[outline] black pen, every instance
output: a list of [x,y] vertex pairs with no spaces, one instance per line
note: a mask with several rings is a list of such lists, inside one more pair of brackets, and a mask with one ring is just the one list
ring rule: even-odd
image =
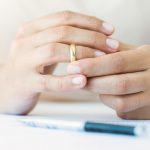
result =
[[106,123],[93,122],[87,121],[84,122],[80,121],[72,121],[62,120],[44,119],[32,119],[28,118],[26,119],[22,119],[18,121],[20,121],[26,125],[28,126],[35,127],[50,129],[61,129],[66,130],[83,131],[87,132],[104,133],[120,134],[125,135],[138,136],[143,135],[146,131],[146,130],[145,126],[140,126],[122,125]]

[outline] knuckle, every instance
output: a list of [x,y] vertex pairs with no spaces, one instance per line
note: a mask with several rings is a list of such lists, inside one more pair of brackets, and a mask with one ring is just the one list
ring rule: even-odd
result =
[[67,26],[61,26],[63,27],[59,27],[59,35],[58,40],[61,41],[65,41],[69,36],[69,32],[70,34],[71,27]]
[[91,39],[92,45],[93,45],[97,47],[98,46],[99,48],[100,43],[99,45],[99,41],[101,41],[101,40],[100,36],[98,32],[94,32],[94,34],[92,40]]
[[54,43],[52,43],[48,45],[47,52],[48,53],[47,56],[49,58],[51,58],[55,56],[56,48],[56,44]]
[[40,92],[45,91],[46,92],[51,90],[54,91],[64,91],[66,86],[63,81],[64,80],[58,79],[55,80],[53,85],[50,85],[51,79],[48,79],[50,78],[45,76],[47,75],[42,75],[44,76],[40,77],[39,86],[39,90]]
[[85,57],[85,50],[82,46],[78,46],[77,49],[77,58],[80,59]]
[[121,73],[125,70],[126,62],[124,57],[122,56],[124,55],[118,54],[113,54],[115,55],[111,56],[111,60],[110,61],[112,64],[112,68],[115,73]]
[[101,26],[101,22],[97,17],[93,16],[90,16],[88,19],[88,20],[91,24],[92,21],[93,27],[94,25],[97,29]]
[[[93,73],[94,70],[94,66],[93,64],[92,61],[90,61],[90,59],[87,60],[83,60],[83,62],[82,62],[82,60],[79,62],[78,66],[80,66],[81,69],[81,73],[83,73],[84,75],[91,76],[91,74]],[[91,71],[91,68],[93,71]],[[83,62],[84,62],[84,63]],[[89,69],[90,68],[90,69]]]
[[43,63],[46,62],[44,63],[48,62],[46,63],[50,62],[54,62],[53,61],[56,55],[56,54],[55,50],[56,52],[56,47],[55,43],[51,43],[47,45],[41,49],[42,48],[37,49],[35,52]]
[[30,23],[25,23],[19,28],[19,32],[18,33],[20,36],[25,33],[30,29],[28,28],[32,28],[31,27]]
[[57,45],[56,43],[51,43],[41,48],[37,48],[34,52],[34,54],[36,57],[37,59],[38,57],[38,64],[42,65],[43,64],[50,64],[48,65],[56,63],[56,62],[58,58]]
[[119,78],[121,79],[116,79],[115,92],[117,94],[123,94],[128,93],[129,88],[130,84],[127,78]]
[[25,41],[23,40],[25,39],[17,38],[12,44],[12,49],[19,49],[23,46]]
[[57,82],[57,90],[60,91],[64,91],[65,89],[65,87],[62,80],[60,79],[58,79]]
[[73,14],[73,12],[71,11],[65,10],[67,11],[63,11],[59,14],[61,14],[61,19],[63,22],[67,22],[72,18]]

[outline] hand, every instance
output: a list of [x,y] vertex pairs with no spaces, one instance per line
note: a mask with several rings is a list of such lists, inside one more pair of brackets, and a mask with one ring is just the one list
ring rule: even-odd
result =
[[145,45],[132,50],[119,52],[112,54],[105,55],[101,57],[96,58],[92,58],[81,60],[74,62],[68,66],[68,74],[74,74],[79,73],[89,77],[88,82],[86,88],[87,89],[96,93],[100,94],[100,97],[103,103],[114,109],[120,117],[124,118],[135,119],[141,119],[150,118],[150,45]]
[[61,62],[70,62],[69,53],[69,45],[73,43],[77,44],[77,59],[96,57],[104,54],[104,52],[108,53],[117,51],[119,44],[117,41],[110,38],[107,36],[112,34],[114,30],[112,26],[96,18],[76,13],[66,11],[61,13],[52,14],[30,22],[24,25],[19,31],[16,38],[12,44],[11,49],[10,55],[8,60],[5,64],[0,66],[0,88],[1,92],[0,97],[0,111],[4,113],[24,114],[29,112],[35,105],[37,101],[40,92],[47,91],[59,91],[72,90],[79,89],[84,87],[86,83],[86,78],[82,75],[70,75],[61,77],[45,74],[44,69],[45,66],[50,66],[51,69],[54,64]]

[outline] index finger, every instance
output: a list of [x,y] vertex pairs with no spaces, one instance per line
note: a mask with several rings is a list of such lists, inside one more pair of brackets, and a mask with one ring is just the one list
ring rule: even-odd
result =
[[[111,54],[105,55],[101,57],[84,59],[77,61],[74,62],[69,65],[67,70],[69,74],[74,74],[78,67],[78,73],[84,74],[85,75],[89,77],[96,76],[101,76],[114,74],[127,73],[141,71],[149,69],[150,60],[149,57],[150,55],[149,46],[144,46],[139,49],[127,51],[124,51]],[[79,71],[80,69],[80,73]]]
[[68,11],[62,11],[64,12],[60,12],[48,15],[35,20],[25,24],[23,27],[21,27],[18,37],[19,36],[23,37],[46,29],[52,27],[62,26],[67,25],[76,27],[86,29],[95,31],[100,32],[106,35],[111,35],[114,31],[114,27],[110,24],[106,22],[95,17],[82,14],[74,12]]

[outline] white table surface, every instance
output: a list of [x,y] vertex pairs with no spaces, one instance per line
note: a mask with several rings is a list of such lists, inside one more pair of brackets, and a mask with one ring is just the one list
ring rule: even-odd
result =
[[[129,149],[144,150],[150,150],[150,137],[135,137],[115,135],[105,134],[82,133],[78,132],[66,131],[54,130],[50,130],[34,128],[18,126],[14,125],[10,120],[4,119],[8,117],[2,116],[4,117],[0,117],[0,149],[3,150],[61,150],[101,150],[99,149],[106,150],[110,149],[113,150],[125,150]],[[115,112],[108,108],[98,103],[43,103],[39,103],[35,109],[29,114],[32,116],[44,116],[52,118],[63,118],[80,119],[101,120],[112,120],[116,121],[121,119],[116,117]]]

